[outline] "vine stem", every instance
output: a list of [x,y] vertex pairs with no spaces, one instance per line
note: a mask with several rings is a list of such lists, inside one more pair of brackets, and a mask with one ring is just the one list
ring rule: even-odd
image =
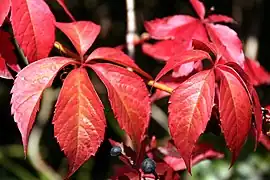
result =
[[[80,59],[80,56],[71,51],[62,45],[61,43],[56,41],[54,44],[54,47],[60,51],[60,53],[62,53],[66,55],[76,59]],[[148,83],[147,84],[152,87],[156,87],[155,88],[166,92],[171,94],[173,92],[173,88],[170,87],[164,84],[157,82],[153,81],[155,80],[150,80],[146,82]]]

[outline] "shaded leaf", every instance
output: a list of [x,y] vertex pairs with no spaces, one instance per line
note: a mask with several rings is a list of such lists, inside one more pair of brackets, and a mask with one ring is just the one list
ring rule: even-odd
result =
[[71,176],[83,163],[96,153],[104,138],[106,122],[105,116],[103,110],[103,106],[88,76],[86,69],[80,68],[71,71],[65,79],[58,98],[56,105],[55,113],[53,118],[54,130],[54,134],[62,149],[67,157],[69,164],[69,171],[67,177]]
[[69,38],[79,54],[80,54],[81,58],[83,57],[86,52],[91,46],[97,37],[100,31],[100,26],[95,24],[95,23],[88,21],[76,21],[78,22],[66,23],[62,23],[56,22],[55,24],[57,28],[58,28]]
[[15,80],[14,85],[11,91],[12,95],[11,102],[12,106],[11,107],[11,113],[14,114],[14,119],[19,129],[21,134],[25,153],[27,149],[28,138],[36,117],[36,114],[39,109],[41,96],[46,87],[50,87],[58,71],[65,66],[75,61],[71,59],[60,57],[53,57],[51,58],[46,58],[35,62],[27,66],[21,71],[18,74]]
[[121,128],[130,136],[135,146],[138,154],[140,147],[140,143],[144,140],[144,135],[148,126],[150,117],[150,100],[149,96],[148,91],[143,81],[139,76],[134,73],[127,70],[127,69],[110,64],[104,63],[98,63],[89,65],[96,73],[102,81],[107,88],[109,100],[113,111],[115,116],[118,121]]
[[2,78],[9,79],[13,79],[13,78],[7,67],[5,63],[5,61],[0,55],[0,77]]
[[47,57],[53,45],[55,38],[55,28],[54,23],[55,21],[54,16],[50,10],[47,4],[42,0],[28,1],[30,0],[11,0],[12,4],[11,13],[11,21],[14,35],[20,47],[23,51],[29,62],[31,63],[37,60]]
[[157,81],[163,76],[173,69],[180,66],[181,65],[185,63],[194,62],[205,59],[207,59],[211,60],[211,58],[209,54],[204,51],[198,50],[187,50],[189,51],[185,51],[180,54],[175,55],[170,58],[165,66],[159,73],[155,79],[155,81]]
[[263,84],[270,84],[270,73],[268,72],[262,67],[258,61],[252,60],[248,58],[246,58],[244,64],[244,69],[245,71],[248,75],[253,85],[257,86]]
[[132,69],[148,79],[152,79],[152,77],[140,69],[135,63],[129,56],[125,54],[121,51],[117,49],[108,47],[102,47],[93,51],[88,57],[86,61],[86,63],[90,63],[90,61],[99,59],[109,61],[123,66],[132,68]]
[[248,94],[243,86],[237,77],[236,77],[225,69],[223,71],[223,67],[219,67],[216,72],[221,76],[220,91],[220,95],[219,106],[221,126],[227,145],[232,153],[233,153],[231,165],[233,164],[239,154],[242,147],[247,137],[249,130],[250,132],[251,124],[252,108]]
[[64,0],[57,0],[58,4],[59,3],[66,13],[70,18],[72,21],[77,21],[75,19],[69,11],[65,4]]
[[210,70],[205,70],[207,71],[202,71],[194,75],[184,82],[174,90],[172,94],[170,99],[169,112],[169,127],[172,138],[179,152],[184,160],[188,170],[190,173],[191,169],[190,161],[193,150],[200,135],[204,131],[211,116],[212,108],[214,104],[215,86],[215,77],[214,72]]
[[[185,163],[181,156],[174,147],[158,147],[159,151],[164,155],[163,159],[174,171],[178,171],[186,169]],[[222,158],[224,155],[221,153],[215,150],[212,146],[205,144],[198,144],[194,149],[194,150],[192,153],[192,158],[191,163],[192,161],[192,165],[194,165],[198,163],[203,160],[207,159],[218,158]]]
[[190,2],[198,15],[200,18],[201,19],[203,20],[205,15],[205,8],[203,4],[203,3],[198,0],[190,0]]
[[10,6],[11,4],[10,0],[1,0],[0,9],[0,27],[1,27],[4,21],[7,16],[10,9]]
[[0,30],[0,41],[3,45],[4,44],[0,49],[0,57],[2,57],[5,61],[6,65],[7,63],[9,67],[16,72],[19,72],[20,70],[20,68],[17,62],[17,60],[16,56],[14,52],[14,47],[10,40],[11,37],[10,37],[9,33],[8,33],[4,31]]

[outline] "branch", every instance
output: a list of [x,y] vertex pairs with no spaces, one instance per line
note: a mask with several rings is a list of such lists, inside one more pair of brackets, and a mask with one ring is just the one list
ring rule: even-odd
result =
[[134,0],[126,0],[127,19],[127,30],[126,39],[128,55],[132,58],[134,59],[135,53],[135,47],[133,43],[136,37],[136,23],[135,8],[135,4]]

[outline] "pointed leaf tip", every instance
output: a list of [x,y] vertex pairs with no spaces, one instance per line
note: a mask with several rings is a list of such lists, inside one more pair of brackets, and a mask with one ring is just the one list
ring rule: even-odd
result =
[[191,173],[191,159],[193,150],[200,135],[204,131],[209,120],[211,115],[212,109],[214,103],[215,87],[215,76],[213,70],[205,70],[207,71],[202,71],[192,76],[181,84],[174,91],[171,96],[170,101],[172,102],[169,106],[169,127],[173,141],[174,139],[175,146],[176,146],[186,165],[189,172]]
[[104,63],[96,63],[94,64],[88,65],[93,69],[104,84],[106,86],[110,103],[115,116],[118,121],[120,126],[131,138],[136,148],[136,151],[139,152],[141,144],[144,138],[145,133],[149,123],[150,117],[150,111],[151,111],[149,94],[144,82],[139,76],[134,73],[129,71],[126,69],[112,64]]
[[59,143],[61,148],[67,157],[69,166],[69,171],[67,177],[69,177],[87,160],[96,153],[104,138],[106,122],[105,116],[103,110],[103,106],[88,76],[86,69],[82,68],[71,70],[66,78],[61,89],[56,105],[55,113],[53,119],[55,137]]
[[82,58],[84,55],[87,51],[90,48],[100,32],[100,26],[95,24],[95,23],[88,21],[76,21],[78,22],[66,23],[55,22],[56,27],[60,29],[71,41],[74,46]]
[[204,19],[205,13],[205,8],[203,3],[198,0],[190,0],[190,2],[195,10],[197,14],[200,18],[202,20]]
[[1,0],[0,9],[0,27],[1,27],[4,21],[7,16],[10,9],[11,4],[10,0]]

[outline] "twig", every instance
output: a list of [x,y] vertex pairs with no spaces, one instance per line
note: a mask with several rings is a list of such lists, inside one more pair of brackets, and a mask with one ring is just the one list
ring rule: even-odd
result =
[[75,59],[80,59],[80,56],[66,48],[60,43],[60,42],[56,41],[55,40],[54,47],[60,51],[60,53],[66,54],[67,55]]
[[[128,55],[132,58],[134,59],[135,53],[135,48],[134,43],[133,43],[136,37],[136,23],[135,8],[135,4],[134,0],[126,0],[127,19],[127,30],[126,39]],[[138,40],[138,37],[137,38]]]

